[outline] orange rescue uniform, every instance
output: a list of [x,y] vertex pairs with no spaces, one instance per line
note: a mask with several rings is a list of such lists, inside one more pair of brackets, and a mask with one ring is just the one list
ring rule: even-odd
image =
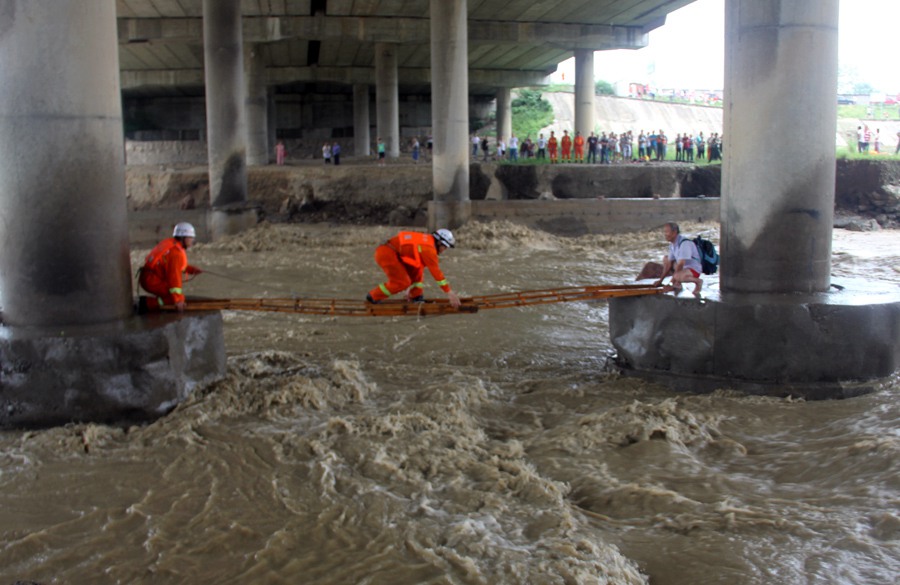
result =
[[374,301],[379,301],[409,288],[413,287],[409,295],[410,301],[423,296],[423,281],[424,269],[427,268],[443,291],[448,294],[451,289],[439,266],[436,245],[432,235],[416,232],[403,231],[376,248],[374,259],[388,277],[388,282],[379,285],[368,292]]
[[549,139],[547,144],[551,163],[558,162],[557,158],[558,146],[558,141],[556,137],[551,135]]
[[160,305],[174,305],[185,300],[182,287],[183,282],[182,273],[192,274],[199,274],[200,270],[188,264],[186,250],[176,238],[167,238],[155,246],[145,259],[144,265],[140,271],[140,286],[149,293],[157,296]]
[[561,141],[562,159],[565,160],[571,160],[571,151],[572,141],[568,134],[564,134],[564,135]]
[[575,158],[576,162],[583,162],[584,158],[584,147],[585,141],[584,137],[579,134],[577,134],[574,140],[574,144]]

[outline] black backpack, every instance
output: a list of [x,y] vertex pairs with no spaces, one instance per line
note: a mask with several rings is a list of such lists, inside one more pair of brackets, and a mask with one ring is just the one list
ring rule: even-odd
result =
[[699,236],[693,239],[693,241],[699,253],[703,274],[716,274],[719,262],[719,256],[713,243]]

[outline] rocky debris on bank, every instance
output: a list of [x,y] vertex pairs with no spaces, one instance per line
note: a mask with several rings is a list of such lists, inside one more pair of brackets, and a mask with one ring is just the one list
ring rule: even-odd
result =
[[[900,228],[900,161],[858,160],[839,160],[837,166],[835,203],[838,216],[849,217],[856,216],[861,220],[873,220],[882,228]],[[867,231],[864,226],[871,226],[871,221],[856,221],[851,224],[860,226],[860,231]]]
[[836,214],[833,221],[833,227],[853,231],[877,231],[882,229],[878,221],[872,218],[866,218],[854,215]]

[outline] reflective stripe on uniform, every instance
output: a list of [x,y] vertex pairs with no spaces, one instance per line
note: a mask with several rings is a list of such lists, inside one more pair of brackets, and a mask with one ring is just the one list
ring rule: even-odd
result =
[[390,296],[393,294],[387,288],[385,283],[383,283],[378,285],[380,289],[385,295]]
[[447,286],[448,284],[448,282],[445,278],[444,280],[438,281],[437,284],[439,286]]
[[170,288],[169,291],[172,294],[179,294],[179,295],[183,294],[183,292],[182,288],[176,288]]
[[413,283],[412,283],[411,287],[418,288],[424,288],[424,283],[422,282],[415,282]]

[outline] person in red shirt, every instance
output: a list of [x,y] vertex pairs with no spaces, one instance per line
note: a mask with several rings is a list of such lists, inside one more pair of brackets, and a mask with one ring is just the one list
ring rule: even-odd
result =
[[139,283],[143,289],[155,296],[141,301],[146,303],[146,309],[158,309],[173,305],[179,312],[183,312],[186,305],[183,289],[183,274],[194,275],[202,273],[200,269],[188,264],[186,252],[192,245],[196,237],[196,231],[190,223],[182,222],[175,226],[172,238],[167,238],[156,245],[146,257],[140,272]]
[[375,260],[388,277],[388,282],[382,283],[367,293],[366,301],[376,303],[407,289],[407,300],[414,302],[424,302],[423,287],[423,275],[426,267],[447,296],[452,307],[458,308],[461,304],[458,295],[452,291],[439,266],[438,257],[444,250],[455,247],[455,238],[448,229],[440,229],[430,235],[418,232],[402,231],[375,249]]

